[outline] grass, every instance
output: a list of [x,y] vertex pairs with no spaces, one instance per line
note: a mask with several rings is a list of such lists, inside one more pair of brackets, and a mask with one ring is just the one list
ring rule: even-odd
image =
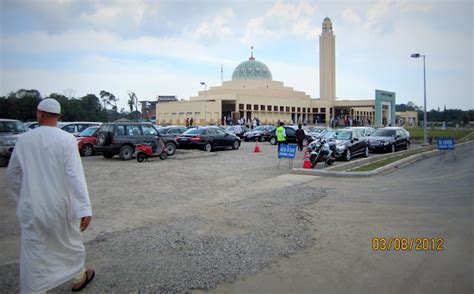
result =
[[361,172],[371,171],[381,167],[403,159],[412,155],[426,151],[426,149],[416,149],[394,157],[382,159],[356,168],[350,171]]
[[[467,130],[461,130],[449,129],[445,130],[435,129],[428,129],[428,137],[432,137],[433,139],[439,137],[451,137],[455,139],[455,140],[459,140],[467,135],[473,131]],[[408,128],[406,129],[410,132],[411,140],[418,140],[422,141],[424,137],[423,130],[423,128],[416,127],[418,128]]]

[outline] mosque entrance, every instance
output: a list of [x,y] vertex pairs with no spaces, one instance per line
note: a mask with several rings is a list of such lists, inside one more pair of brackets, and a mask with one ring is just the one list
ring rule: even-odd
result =
[[236,124],[236,123],[239,118],[239,113],[235,111],[236,109],[236,105],[235,100],[222,100],[222,107],[221,111],[222,115],[221,120],[221,124],[226,125],[231,125]]

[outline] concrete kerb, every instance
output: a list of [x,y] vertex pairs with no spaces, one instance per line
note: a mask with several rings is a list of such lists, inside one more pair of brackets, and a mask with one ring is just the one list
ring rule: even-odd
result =
[[[365,172],[336,171],[324,170],[319,170],[296,168],[292,169],[291,174],[299,174],[319,176],[328,177],[365,177],[377,175],[382,174],[386,174],[410,164],[429,157],[439,154],[439,149],[431,150],[434,148],[429,148],[427,151],[415,154],[390,164],[386,165],[374,170]],[[458,147],[466,145],[474,142],[474,141],[471,141],[462,143],[455,145]],[[402,153],[400,152],[395,154],[399,155]],[[390,156],[389,158],[394,156]]]

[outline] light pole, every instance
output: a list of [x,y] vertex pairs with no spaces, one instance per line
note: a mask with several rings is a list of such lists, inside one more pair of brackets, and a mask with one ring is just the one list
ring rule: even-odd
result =
[[424,83],[424,141],[423,145],[425,146],[430,144],[428,144],[427,135],[427,121],[426,102],[426,76],[425,59],[425,55],[421,55],[418,53],[414,53],[416,54],[411,54],[412,59],[413,58],[416,58],[423,57],[423,63]]
[[206,108],[207,102],[207,84],[204,82],[200,82],[201,85],[204,85],[205,89],[205,97],[204,110],[205,114],[204,123],[205,125],[207,121],[207,112]]

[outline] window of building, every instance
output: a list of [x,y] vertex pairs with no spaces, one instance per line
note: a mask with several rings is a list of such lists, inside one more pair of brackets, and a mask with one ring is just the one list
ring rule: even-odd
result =
[[290,107],[286,107],[286,112],[290,112]]
[[320,108],[320,112],[323,113],[327,112],[326,111],[326,108]]
[[280,106],[280,112],[284,112],[284,106]]
[[254,105],[254,110],[257,111],[259,110],[259,105]]
[[239,109],[243,110],[244,108],[244,104],[239,104]]
[[333,112],[333,108],[330,108],[330,114],[334,113]]
[[275,112],[278,111],[278,106],[273,106],[273,109]]
[[301,112],[301,108],[299,106],[297,109],[297,112]]
[[261,105],[260,108],[260,110],[265,111],[265,105]]
[[292,107],[292,112],[295,112],[295,107]]
[[252,106],[251,104],[247,104],[246,107],[247,110],[251,110],[252,109],[251,105]]
[[313,108],[312,111],[314,113],[318,113],[318,108]]
[[306,108],[304,106],[303,111],[303,113],[306,113]]
[[272,106],[270,105],[269,104],[267,110],[270,111],[272,111]]

